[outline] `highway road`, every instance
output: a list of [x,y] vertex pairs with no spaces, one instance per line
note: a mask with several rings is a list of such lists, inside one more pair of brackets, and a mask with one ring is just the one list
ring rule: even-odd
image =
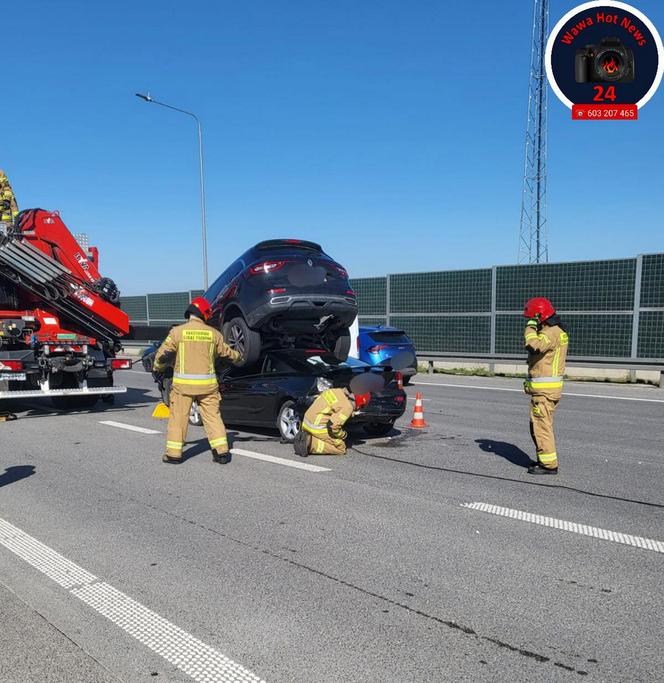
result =
[[528,404],[518,380],[421,375],[408,392],[422,391],[428,430],[412,431],[405,416],[391,438],[365,439],[357,433],[349,456],[300,459],[272,433],[232,430],[235,453],[230,466],[213,465],[200,428],[191,428],[185,463],[177,467],[161,464],[166,423],[150,418],[157,397],[150,377],[139,370],[117,374],[131,389],[110,408],[65,415],[38,403],[19,407],[19,420],[0,424],[0,681],[321,681],[478,681],[663,680],[664,470],[664,390],[569,382],[557,415],[561,472],[558,477],[532,478],[525,470],[532,448],[527,426]]

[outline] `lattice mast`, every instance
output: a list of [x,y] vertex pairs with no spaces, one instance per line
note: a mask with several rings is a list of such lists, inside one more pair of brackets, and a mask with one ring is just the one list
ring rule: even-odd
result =
[[518,259],[518,263],[537,263],[548,262],[547,180],[547,87],[545,65],[545,50],[549,27],[549,0],[534,0],[533,24],[528,113],[525,147],[525,156]]

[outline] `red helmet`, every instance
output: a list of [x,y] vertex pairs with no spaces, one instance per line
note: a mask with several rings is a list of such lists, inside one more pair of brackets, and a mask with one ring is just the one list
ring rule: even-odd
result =
[[557,313],[549,299],[542,297],[536,297],[529,300],[524,307],[524,317],[531,319],[537,318],[541,321],[545,321]]
[[209,302],[203,297],[197,297],[192,300],[190,305],[185,313],[185,317],[189,317],[190,314],[200,314],[204,321],[208,320],[212,312]]

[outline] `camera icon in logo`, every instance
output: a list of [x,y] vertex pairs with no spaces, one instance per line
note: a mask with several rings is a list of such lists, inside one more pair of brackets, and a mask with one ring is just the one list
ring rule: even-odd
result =
[[621,40],[617,38],[605,38],[600,41],[599,45],[589,45],[576,51],[575,60],[575,78],[577,83],[629,83],[634,81],[635,75],[635,64],[633,51],[624,46]]

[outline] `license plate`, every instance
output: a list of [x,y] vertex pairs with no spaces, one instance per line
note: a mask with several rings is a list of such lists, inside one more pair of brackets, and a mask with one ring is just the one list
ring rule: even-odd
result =
[[0,373],[0,381],[26,381],[26,373]]

